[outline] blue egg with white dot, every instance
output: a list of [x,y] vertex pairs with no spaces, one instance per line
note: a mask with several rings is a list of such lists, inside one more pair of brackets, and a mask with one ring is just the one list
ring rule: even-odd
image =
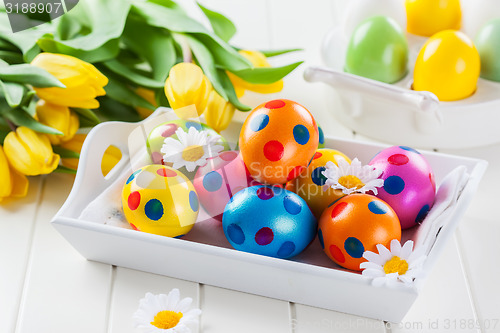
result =
[[317,232],[317,221],[304,200],[297,194],[277,186],[266,186],[260,185],[246,188],[236,193],[226,206],[223,214],[222,225],[225,235],[230,244],[237,250],[284,259],[294,257],[305,249],[313,240]]

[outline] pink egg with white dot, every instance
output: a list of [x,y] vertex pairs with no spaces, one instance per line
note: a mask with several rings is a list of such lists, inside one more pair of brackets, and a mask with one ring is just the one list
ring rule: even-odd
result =
[[397,214],[401,224],[402,229],[410,228],[419,224],[423,221],[434,204],[436,189],[434,174],[431,167],[423,155],[415,149],[404,146],[395,146],[384,149],[380,152],[371,160],[369,164],[383,171],[380,178],[384,180],[384,186],[379,188],[377,196],[389,204]]
[[193,183],[203,207],[208,214],[218,220],[222,221],[222,215],[226,205],[234,194],[243,189],[250,186],[261,184],[251,178],[245,165],[238,152],[234,151],[224,151],[214,158],[209,160],[207,164],[199,168],[196,173]]

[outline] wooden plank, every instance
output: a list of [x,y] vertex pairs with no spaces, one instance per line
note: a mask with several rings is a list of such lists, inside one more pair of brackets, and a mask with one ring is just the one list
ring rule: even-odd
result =
[[16,333],[49,332],[70,332],[75,333],[104,332],[106,324],[111,266],[87,261],[78,254],[49,223],[67,197],[73,182],[73,176],[62,174],[52,174],[47,177],[35,223],[34,234],[17,325]]
[[31,177],[28,193],[25,198],[15,200],[13,199],[2,202],[0,206],[0,228],[2,231],[0,234],[0,262],[2,266],[0,277],[0,313],[2,313],[0,324],[0,332],[14,332],[24,283],[25,272],[33,234],[33,227],[37,209],[40,199],[42,184],[41,177]]
[[[186,281],[124,268],[116,267],[110,308],[108,333],[131,333],[135,332],[132,316],[138,308],[139,304],[139,300],[143,298],[148,291],[154,294],[166,294],[174,288],[180,289],[181,298],[190,297],[193,299],[192,308],[199,308],[198,284]],[[198,326],[192,328],[193,333],[198,333]]]

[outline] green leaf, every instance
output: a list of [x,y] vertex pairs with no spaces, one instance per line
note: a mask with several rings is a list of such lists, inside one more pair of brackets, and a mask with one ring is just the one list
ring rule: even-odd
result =
[[98,99],[100,103],[100,111],[103,116],[108,120],[112,120],[132,122],[136,122],[142,120],[135,109],[132,107],[124,104],[109,97],[103,96]]
[[17,83],[9,82],[4,82],[0,80],[0,86],[2,89],[4,93],[6,100],[10,107],[14,108],[18,107],[21,103],[23,99],[25,91],[25,86],[21,84]]
[[153,70],[153,78],[164,83],[172,66],[176,63],[177,57],[172,37],[162,29],[149,26],[136,20],[129,19],[125,28],[122,40],[128,47],[147,61]]
[[100,123],[99,119],[93,111],[89,109],[77,108],[71,108],[71,110],[75,112],[79,117],[81,125],[81,127],[93,127]]
[[62,165],[58,165],[56,169],[52,172],[63,173],[76,175],[77,171],[71,168],[66,167]]
[[198,2],[197,3],[198,5],[210,22],[211,25],[215,34],[220,37],[223,41],[228,42],[233,36],[236,32],[236,28],[232,21],[223,15],[217,12],[210,10],[203,6]]
[[176,10],[184,14],[186,14],[186,13],[182,7],[174,1],[170,0],[148,0],[147,2],[153,3],[159,5],[175,10]]
[[59,21],[57,25],[56,32],[58,36],[61,40],[68,40],[76,37],[80,31],[84,28],[82,22],[75,20],[73,15],[64,15],[59,18]]
[[219,81],[219,79],[213,57],[210,52],[203,44],[193,37],[186,35],[186,40],[187,40],[192,51],[205,74],[212,84],[213,88],[226,100],[228,100],[228,97],[222,85]]
[[7,129],[0,129],[0,145],[3,145],[5,137],[8,136],[6,135],[12,131],[9,129],[5,130]]
[[235,71],[253,67],[247,59],[242,56],[233,48],[216,35],[206,29],[203,25],[189,17],[169,8],[146,2],[135,2],[132,7],[131,13],[139,16],[150,25],[167,29],[173,32],[194,34],[212,53],[215,61],[217,64],[227,69],[235,70]]
[[116,60],[109,60],[105,62],[104,61],[103,65],[110,70],[116,74],[128,80],[137,85],[149,88],[161,88],[164,86],[164,82],[158,81],[147,77],[140,74],[126,66],[122,64]]
[[0,50],[8,51],[19,52],[20,50],[13,44],[7,40],[3,39],[3,35],[4,34],[0,35]]
[[299,48],[293,48],[295,49],[290,49],[272,50],[260,50],[260,52],[264,54],[268,58],[292,52],[300,51],[304,50]]
[[79,153],[59,146],[54,146],[53,149],[54,153],[58,154],[62,158],[74,158],[78,159],[80,158],[80,154]]
[[[106,0],[87,0],[79,2],[76,7],[69,12],[65,14],[66,18],[58,23],[65,25],[68,20],[84,21],[88,23],[89,32],[81,33],[72,39],[64,40],[65,35],[46,35],[38,41],[38,45],[45,51],[50,52],[68,54],[89,62],[95,62],[107,60],[115,57],[119,51],[119,38],[122,34],[131,4],[129,0],[114,1]],[[80,16],[84,16],[83,20]]]
[[269,84],[280,80],[287,75],[292,71],[298,66],[304,62],[302,61],[280,67],[259,67],[237,71],[230,71],[235,75],[248,82],[254,84]]
[[18,52],[12,51],[8,51],[0,50],[0,59],[12,64],[12,63],[16,64],[23,63],[24,61],[22,56],[23,55]]
[[63,84],[52,75],[43,69],[29,64],[18,64],[20,65],[0,66],[0,80],[32,85],[36,87],[57,87],[66,88]]
[[217,70],[220,81],[225,90],[228,97],[229,102],[231,102],[238,110],[243,111],[248,111],[252,109],[251,107],[244,104],[240,102],[236,94],[233,86],[225,70],[219,69]]
[[1,38],[9,42],[17,47],[23,53],[23,57],[26,62],[30,62],[40,51],[37,45],[37,41],[40,37],[46,33],[47,29],[50,29],[51,25],[50,23],[44,23],[43,27],[34,27],[26,30],[13,33],[4,28],[5,27],[10,27],[10,23],[7,15],[0,15],[0,27],[2,27],[0,30]]
[[155,109],[155,106],[150,103],[146,100],[140,96],[136,94],[132,88],[123,83],[119,80],[107,74],[109,81],[108,85],[105,88],[106,92],[109,97],[122,103],[129,106],[136,107],[142,107],[150,109]]
[[11,109],[3,114],[5,118],[9,120],[18,126],[24,126],[38,132],[48,134],[63,135],[63,133],[59,131],[48,126],[44,125],[40,123],[22,109]]

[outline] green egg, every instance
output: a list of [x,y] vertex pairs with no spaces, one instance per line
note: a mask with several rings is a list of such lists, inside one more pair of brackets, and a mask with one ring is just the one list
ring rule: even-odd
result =
[[407,71],[408,51],[408,43],[402,30],[394,20],[388,17],[382,16],[376,16],[367,19],[361,23],[354,31],[349,43],[346,56],[345,71],[349,73],[380,81],[387,83],[394,83],[402,79],[405,75]]
[[485,79],[500,82],[500,19],[494,19],[484,25],[479,32],[475,40],[475,44],[480,56],[481,64],[481,72],[480,76]]

